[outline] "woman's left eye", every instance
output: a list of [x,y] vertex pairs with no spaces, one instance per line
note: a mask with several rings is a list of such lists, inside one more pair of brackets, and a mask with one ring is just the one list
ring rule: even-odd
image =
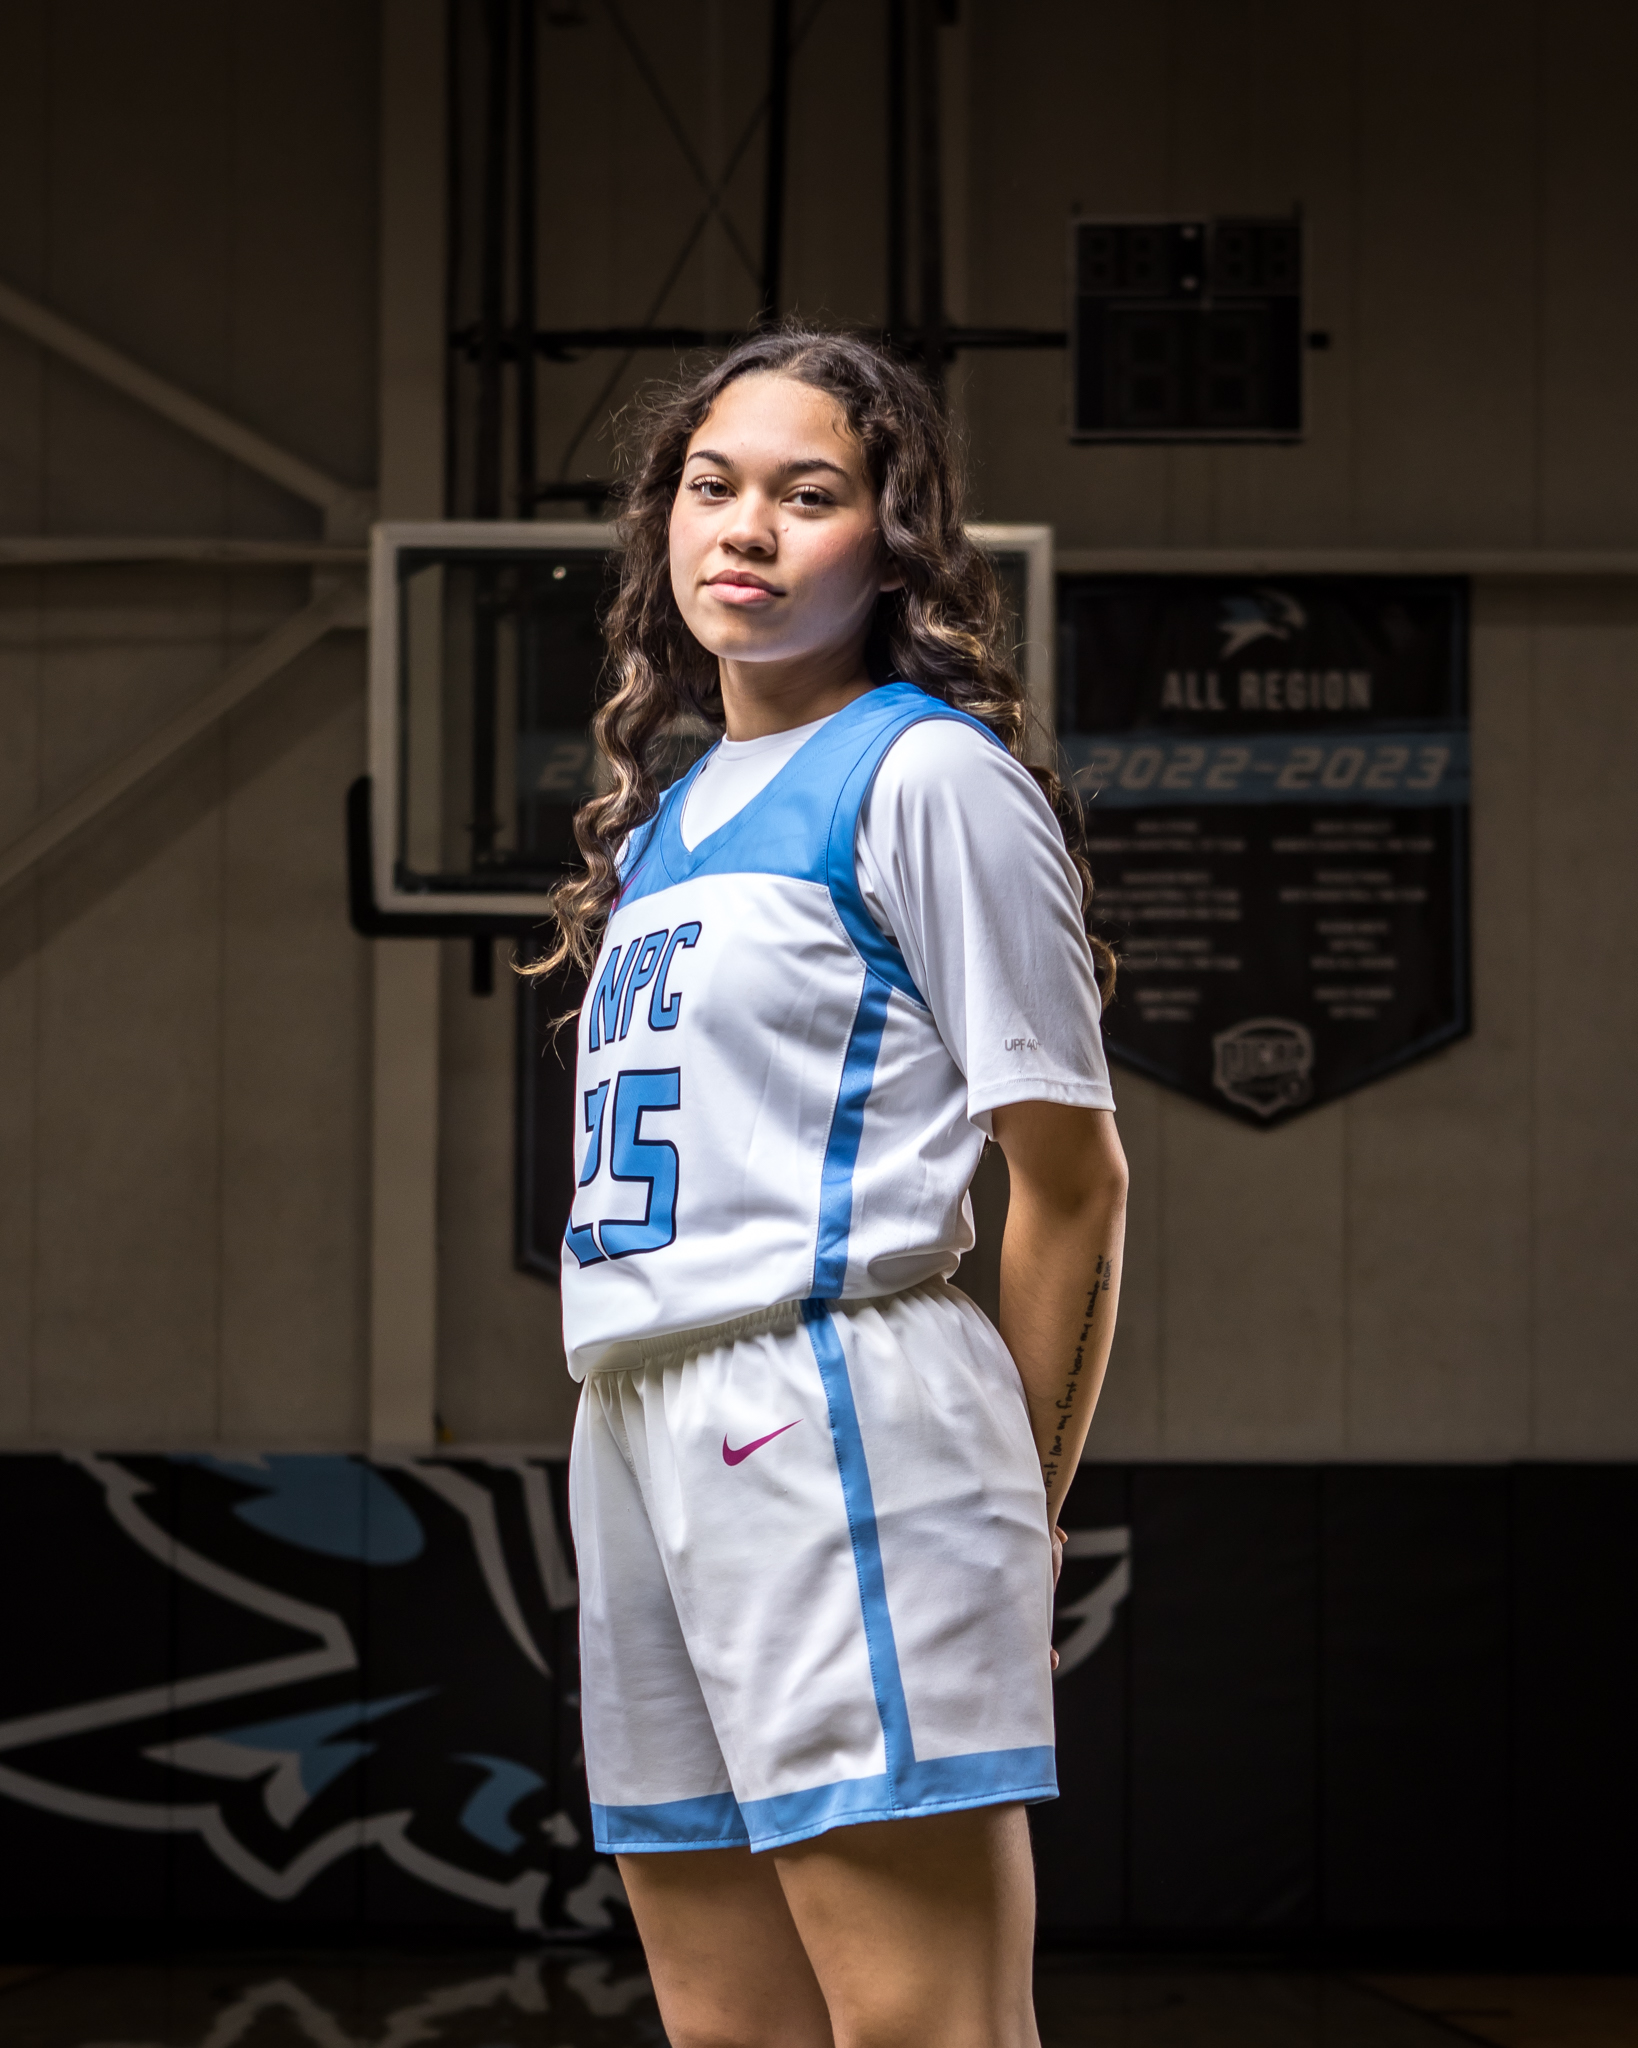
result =
[[804,509],[819,509],[830,502],[826,493],[816,487],[801,487],[793,495],[794,500]]

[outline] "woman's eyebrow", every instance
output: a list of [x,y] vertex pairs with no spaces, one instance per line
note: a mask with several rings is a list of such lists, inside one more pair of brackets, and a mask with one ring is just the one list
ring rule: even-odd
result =
[[[826,470],[846,479],[850,474],[846,467],[832,460],[814,455],[794,458],[780,465],[777,473],[784,477],[815,470]],[[712,449],[695,449],[690,452],[686,460],[690,463],[697,460],[706,461],[716,466],[730,469],[736,466],[730,456]]]

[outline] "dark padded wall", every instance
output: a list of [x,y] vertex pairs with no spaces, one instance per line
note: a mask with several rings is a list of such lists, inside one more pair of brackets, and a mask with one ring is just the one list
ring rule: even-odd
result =
[[1510,1787],[1508,1474],[1502,1469],[1362,1468],[1328,1471],[1324,1480],[1322,1705],[1323,1783],[1320,1878],[1326,1923],[1336,1927],[1445,1927],[1501,1925],[1509,1917],[1508,1860]]
[[[609,1929],[623,1920],[614,1868],[593,1852],[580,1756],[573,1586],[561,1464],[518,1455],[369,1461],[343,1457],[0,1456],[0,1916],[15,1928],[160,1923],[225,1937],[416,1928],[457,1936]],[[1063,1518],[1073,1537],[1059,1596],[1059,1801],[1034,1809],[1043,1931],[1050,1937],[1261,1939],[1427,1930],[1637,1931],[1638,1467],[1093,1466],[1079,1477]]]
[[1622,1467],[1521,1467],[1513,1481],[1514,1620],[1513,1643],[1515,1846],[1512,1862],[1513,1907],[1517,1918],[1550,1927],[1632,1928],[1638,1921],[1638,1493],[1638,1474]]
[[[1116,1927],[1126,1921],[1128,1800],[1126,1763],[1130,1672],[1131,1600],[1115,1605],[1109,1631],[1086,1658],[1063,1669],[1056,1690],[1057,1762],[1060,1798],[1032,1809],[1031,1821],[1040,1869],[1041,1909],[1052,1924],[1069,1927]],[[1066,1505],[1065,1522],[1071,1528],[1125,1529],[1130,1527],[1131,1475],[1123,1467],[1082,1467]],[[1108,1557],[1067,1560],[1060,1583],[1058,1637],[1067,1657],[1076,1622],[1067,1612],[1110,1581],[1117,1563]]]
[[1305,1467],[1140,1467],[1133,1474],[1133,1554],[1130,1925],[1155,1929],[1307,1926],[1315,1916],[1316,1690],[1318,1478]]
[[[1076,1483],[1064,1521],[1072,1528],[1122,1520],[1131,1526],[1131,1593],[1107,1642],[1058,1686],[1061,1803],[1035,1810],[1043,1930],[1050,1935],[1292,1937],[1443,1930],[1638,1932],[1638,1741],[1638,1468],[1529,1466],[1090,1467]],[[1059,1608],[1078,1599],[1089,1567],[1066,1567]]]

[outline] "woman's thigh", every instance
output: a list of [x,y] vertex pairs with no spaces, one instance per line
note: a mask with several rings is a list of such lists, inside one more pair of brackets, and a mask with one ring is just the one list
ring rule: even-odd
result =
[[618,1862],[645,1951],[668,2041],[678,2048],[832,2048],[833,2037],[825,2003],[770,1858],[741,1847],[667,1854],[621,1854]]
[[774,1862],[798,1934],[824,1997],[839,2048],[1038,2048],[1031,1996],[1035,1880],[1024,1808],[1015,1804],[873,1823],[836,1830],[760,1859]]

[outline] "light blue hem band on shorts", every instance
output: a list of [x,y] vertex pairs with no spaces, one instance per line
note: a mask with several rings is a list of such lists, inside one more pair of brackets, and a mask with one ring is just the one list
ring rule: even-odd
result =
[[916,1761],[897,1772],[894,1785],[885,1773],[740,1804],[729,1792],[647,1805],[592,1806],[595,1846],[601,1854],[646,1853],[740,1846],[762,1851],[808,1839],[835,1827],[994,1804],[1043,1801],[1057,1797],[1054,1751],[1047,1746]]

